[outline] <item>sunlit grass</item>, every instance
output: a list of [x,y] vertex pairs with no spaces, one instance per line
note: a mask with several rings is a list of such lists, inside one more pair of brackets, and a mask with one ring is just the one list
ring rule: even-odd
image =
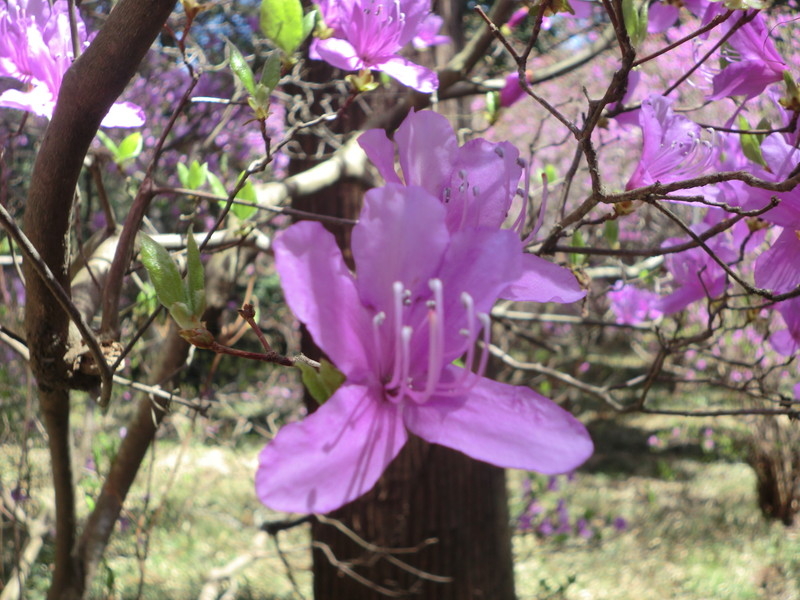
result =
[[[756,505],[754,473],[737,452],[736,430],[727,430],[712,422],[690,422],[638,417],[592,424],[598,453],[570,482],[561,477],[558,490],[547,491],[546,479],[533,479],[535,492],[545,510],[553,511],[559,499],[565,500],[571,523],[585,517],[592,534],[578,535],[573,525],[569,534],[545,536],[535,530],[514,533],[517,589],[519,599],[612,600],[790,600],[800,598],[800,537],[796,530],[763,520]],[[255,437],[241,437],[236,445],[205,441],[182,426],[176,436],[189,441],[180,444],[174,437],[159,441],[137,480],[93,588],[93,598],[198,599],[213,570],[225,567],[234,559],[252,554],[250,561],[218,586],[236,598],[294,599],[292,584],[272,541],[258,529],[263,522],[283,519],[285,515],[269,512],[255,499],[252,481],[260,444]],[[309,531],[303,526],[281,533],[279,540],[301,592],[311,598]],[[29,454],[32,504],[48,502],[45,449],[33,448]],[[522,483],[529,475],[515,471],[509,474],[510,508],[514,522],[527,505]],[[86,515],[101,477],[85,470],[81,480],[81,512]],[[41,563],[33,572],[27,598],[42,598],[47,585],[47,566]],[[5,484],[17,463],[19,450],[7,445],[0,454]],[[705,427],[714,427],[714,448],[701,448]],[[47,544],[39,559],[47,563],[51,548]]]

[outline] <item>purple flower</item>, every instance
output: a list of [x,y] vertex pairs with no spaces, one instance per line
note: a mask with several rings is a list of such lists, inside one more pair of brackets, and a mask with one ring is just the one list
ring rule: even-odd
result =
[[713,165],[718,153],[717,148],[708,141],[701,138],[701,127],[686,117],[675,113],[671,107],[672,101],[662,96],[653,95],[643,101],[639,113],[639,123],[642,129],[643,145],[640,161],[625,188],[629,190],[658,182],[665,183],[698,176],[707,170]]
[[781,302],[777,305],[777,309],[787,327],[774,332],[770,337],[769,341],[775,351],[784,356],[793,356],[800,348],[800,298],[796,297]]
[[443,18],[430,12],[419,27],[415,36],[412,41],[413,46],[418,50],[422,50],[432,46],[444,44],[450,42],[450,37],[445,35],[439,35],[438,33],[442,27],[443,23]]
[[[66,0],[58,0],[51,6],[47,0],[9,0],[8,4],[0,2],[0,75],[21,81],[25,85],[25,90],[11,89],[0,94],[0,106],[27,111],[48,118],[52,117],[63,76],[73,59],[67,4]],[[144,114],[141,108],[129,103],[115,103],[102,122],[103,127],[138,127],[144,124]],[[86,30],[83,22],[77,14],[78,42],[82,48],[88,45]]]
[[[275,239],[276,263],[287,301],[321,348],[347,379],[329,400],[301,422],[284,426],[262,452],[255,485],[259,498],[272,509],[302,512],[329,512],[367,492],[404,445],[410,432],[428,441],[456,449],[476,459],[505,467],[536,470],[549,474],[566,472],[581,464],[592,453],[592,443],[584,427],[567,412],[531,389],[493,382],[482,377],[488,359],[489,311],[497,296],[521,271],[521,257],[513,232],[487,229],[449,232],[444,205],[422,189],[391,184],[368,192],[359,224],[353,229],[352,248],[357,275],[350,274],[334,239],[318,222],[300,222]],[[480,357],[475,349],[478,338],[485,342]],[[464,369],[451,364],[463,356]]]
[[[712,78],[713,90],[707,99],[714,100],[732,96],[742,96],[752,98],[762,93],[769,84],[780,81],[786,65],[776,48],[764,23],[762,16],[758,14],[752,21],[744,25],[731,36],[728,41],[730,48],[724,55],[726,66]],[[738,18],[730,18],[721,25],[721,32],[727,32],[736,22]],[[720,5],[715,7],[716,12],[724,8]]]
[[660,317],[661,313],[656,307],[659,297],[656,293],[638,288],[633,285],[626,285],[619,280],[607,294],[612,310],[616,314],[618,323],[630,325],[634,325]]
[[378,70],[423,93],[431,93],[438,88],[438,77],[433,71],[412,62],[398,54],[405,45],[413,41],[427,45],[439,43],[430,28],[435,21],[429,21],[430,9],[430,0],[325,0],[319,4],[325,23],[333,32],[332,37],[313,40],[311,48],[311,58],[319,58],[338,68],[348,71],[366,70]]
[[[701,246],[681,252],[667,255],[665,259],[665,266],[672,276],[673,292],[656,302],[656,309],[666,315],[672,314],[684,309],[692,303],[705,298],[713,298],[721,295],[727,284],[727,273]],[[707,241],[708,248],[719,258],[727,263],[733,262],[739,254],[727,235],[718,235]],[[665,247],[688,241],[685,239],[669,239],[664,242]]]
[[18,485],[11,490],[11,498],[17,503],[21,503],[26,501],[30,499],[26,489],[19,485]]
[[526,7],[522,7],[514,11],[506,23],[506,27],[510,30],[514,29],[523,21],[528,17],[529,13],[529,9],[526,5]]
[[[411,112],[395,133],[393,143],[382,129],[369,130],[360,136],[359,143],[387,182],[421,186],[445,205],[447,227],[452,232],[481,228],[500,229],[510,212],[522,170],[517,149],[509,142],[493,143],[481,138],[470,140],[461,147],[448,119],[431,111]],[[501,297],[509,300],[570,303],[586,296],[570,271],[531,254],[523,254],[523,269],[521,275],[502,292]],[[395,172],[395,150],[398,156],[403,179]],[[517,234],[524,223],[525,218],[518,218]],[[522,254],[523,243],[517,239],[517,250]]]
[[585,518],[580,518],[576,524],[577,531],[579,536],[585,539],[591,539],[594,535],[594,531]]
[[526,95],[520,84],[519,71],[510,74],[506,77],[505,84],[500,93],[500,103],[501,107],[510,107]]
[[555,529],[552,523],[550,518],[545,518],[540,524],[538,529],[538,533],[544,537],[547,537],[555,533]]

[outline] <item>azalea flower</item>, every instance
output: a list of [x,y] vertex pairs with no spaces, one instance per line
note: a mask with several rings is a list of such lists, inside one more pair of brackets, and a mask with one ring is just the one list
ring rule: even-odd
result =
[[[0,106],[31,112],[39,116],[51,118],[54,110],[63,75],[72,63],[73,55],[66,0],[58,0],[51,5],[47,0],[10,0],[7,4],[0,1],[0,75],[21,81],[26,86],[24,90],[10,89],[0,94]],[[102,127],[139,127],[145,123],[144,114],[141,108],[129,103],[115,103],[103,121]],[[76,14],[78,41],[82,48],[88,45],[86,29],[81,17]]]
[[672,100],[659,95],[653,95],[642,102],[639,112],[639,123],[642,129],[643,143],[641,158],[634,172],[626,186],[627,190],[649,185],[657,182],[666,183],[699,176],[712,167],[718,155],[718,148],[710,142],[702,139],[700,126],[683,115],[677,114],[671,108]]
[[526,95],[520,84],[519,72],[517,71],[511,73],[506,77],[504,86],[500,92],[500,106],[506,108],[511,106],[521,99]]
[[[392,143],[382,129],[369,130],[360,136],[359,142],[386,182],[421,186],[445,205],[448,230],[452,232],[475,228],[500,229],[508,218],[522,172],[518,150],[509,142],[493,143],[481,138],[471,140],[460,146],[450,123],[443,115],[430,111],[411,112],[396,131]],[[501,295],[505,300],[572,303],[586,296],[571,271],[532,254],[523,254],[524,245],[520,238],[525,216],[524,211],[516,221],[517,247],[523,262],[522,274]],[[395,171],[395,151],[399,161],[402,177]]]
[[433,46],[448,43],[450,42],[450,37],[445,35],[438,34],[442,27],[444,22],[443,18],[430,12],[420,25],[412,42],[415,49],[419,50],[423,50]]
[[[289,306],[347,379],[334,395],[303,421],[284,426],[260,454],[256,482],[258,497],[272,509],[297,512],[328,512],[369,491],[412,434],[501,467],[531,469],[550,474],[571,471],[588,458],[594,448],[584,427],[570,414],[531,389],[494,382],[482,377],[488,360],[489,312],[498,294],[522,269],[514,232],[488,229],[451,232],[447,227],[445,206],[423,189],[390,184],[368,192],[359,224],[353,229],[352,248],[357,274],[350,273],[332,235],[316,222],[302,222],[291,227],[276,238],[274,245],[277,267]],[[482,351],[476,351],[477,341],[483,341]],[[464,367],[452,364],[461,357]]]
[[[666,315],[678,312],[698,300],[717,297],[722,294],[727,285],[727,275],[723,268],[700,246],[675,254],[670,254],[665,257],[665,267],[672,274],[673,292],[656,302],[655,309],[659,312]],[[732,263],[739,254],[725,235],[718,235],[705,242],[710,250],[725,263]],[[665,241],[664,246],[676,245],[687,241],[687,239],[674,238]]]
[[661,314],[656,307],[659,297],[655,292],[638,288],[633,285],[626,285],[619,280],[607,294],[611,307],[617,318],[617,322],[621,324],[634,325],[658,318]]
[[[728,40],[728,48],[724,51],[725,67],[712,78],[713,90],[707,99],[714,100],[732,96],[744,96],[749,99],[761,94],[769,84],[781,81],[787,66],[777,50],[761,15],[759,13],[754,19],[737,30]],[[735,23],[737,18],[730,18],[721,25],[721,32],[727,32]],[[723,7],[715,5],[715,10],[722,12]]]
[[311,58],[319,58],[338,68],[348,71],[375,70],[383,72],[404,84],[423,93],[431,93],[438,88],[438,77],[434,72],[399,55],[399,51],[411,41],[424,45],[439,43],[431,28],[437,21],[430,20],[430,0],[327,0],[319,4],[324,21],[333,34],[326,39],[315,39],[311,44]]

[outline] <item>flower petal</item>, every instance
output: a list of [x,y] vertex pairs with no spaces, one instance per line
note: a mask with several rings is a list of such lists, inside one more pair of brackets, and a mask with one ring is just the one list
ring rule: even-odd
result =
[[370,317],[364,309],[358,295],[353,278],[346,266],[333,236],[318,222],[303,222],[295,224],[276,237],[274,244],[277,268],[287,302],[298,319],[305,324],[315,341],[334,363],[349,379],[362,380],[369,375],[369,363],[364,341],[371,345],[372,335]]
[[402,172],[407,185],[419,185],[438,198],[440,198],[451,172],[453,163],[459,147],[457,139],[452,127],[446,117],[432,111],[419,111],[410,113],[396,131],[394,139],[398,147],[398,153]]
[[796,231],[785,228],[776,241],[758,258],[755,268],[755,282],[757,286],[779,293],[788,292],[800,284],[800,262],[798,258],[800,254],[800,240]]
[[[514,386],[481,379],[464,398],[434,396],[422,405],[410,405],[405,406],[404,419],[409,431],[428,441],[458,450],[476,459],[506,468],[517,468],[551,474],[568,472],[580,466],[593,452],[593,444],[584,426],[569,413],[550,400],[526,387]],[[450,366],[451,373],[458,378],[458,369]]]
[[507,217],[522,173],[522,168],[518,163],[519,151],[509,142],[495,143],[480,138],[469,141],[458,150],[456,159],[453,165],[449,186],[452,194],[449,203],[448,226],[453,230],[474,227],[500,228]]
[[395,145],[387,136],[383,129],[372,129],[361,134],[358,139],[359,144],[366,154],[369,159],[375,166],[381,175],[387,183],[396,183],[400,184],[401,180],[395,170],[394,162],[395,156]]
[[123,102],[113,104],[101,123],[101,127],[112,127],[129,128],[140,127],[145,124],[145,115],[143,109],[137,105],[129,102]]
[[431,70],[402,57],[396,56],[389,56],[391,57],[374,61],[369,67],[383,72],[392,77],[401,83],[418,91],[427,94],[432,93],[438,89],[439,82],[437,74]]
[[331,65],[346,71],[353,71],[358,70],[364,67],[364,63],[358,55],[356,50],[350,42],[346,40],[338,38],[331,38],[324,40],[319,40],[314,46],[316,53],[323,60]]
[[352,248],[358,275],[357,283],[361,299],[363,303],[390,314],[393,303],[392,283],[399,281],[411,292],[411,301],[418,296],[430,296],[429,280],[437,274],[449,237],[445,224],[445,210],[440,201],[422,189],[394,184],[388,184],[384,187],[371,189],[366,195],[359,223],[352,231]]
[[284,426],[277,435],[261,452],[255,480],[257,495],[264,504],[275,510],[308,513],[324,513],[338,508],[370,490],[388,465],[395,457],[407,440],[407,434],[395,406],[375,396],[382,391],[345,384],[329,400],[301,422]]
[[572,272],[568,269],[554,264],[537,256],[529,254],[523,254],[523,272],[521,276],[508,287],[500,296],[505,299],[516,301],[548,302],[569,303],[577,301],[586,295],[586,291],[582,289]]

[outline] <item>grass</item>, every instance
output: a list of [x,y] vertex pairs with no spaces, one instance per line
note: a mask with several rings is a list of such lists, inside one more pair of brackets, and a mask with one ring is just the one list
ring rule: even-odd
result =
[[[692,600],[800,600],[800,536],[796,530],[763,520],[756,506],[754,474],[737,453],[737,432],[710,422],[690,422],[639,416],[592,423],[598,453],[570,482],[561,477],[558,490],[547,490],[547,479],[534,477],[531,481],[537,499],[548,515],[564,500],[571,522],[569,533],[543,535],[534,528],[514,535],[517,589],[520,600],[546,599],[581,600],[663,600],[669,598]],[[252,478],[260,443],[202,444],[184,428],[182,444],[170,439],[160,441],[130,495],[129,507],[111,544],[93,591],[94,598],[136,599],[142,577],[141,599],[198,599],[210,573],[250,553],[252,560],[216,591],[228,590],[234,598],[286,599],[295,597],[285,566],[271,539],[257,529],[262,522],[284,518],[260,505],[253,495]],[[311,598],[307,528],[301,527],[279,534],[280,546],[302,593]],[[509,473],[510,509],[515,521],[529,503],[523,492],[528,474]],[[30,451],[32,497],[46,498],[43,448]],[[27,598],[42,598],[47,581],[46,567],[39,564],[33,575]],[[12,473],[18,450],[9,445],[0,452],[2,473]],[[87,471],[80,488],[89,492],[97,488],[99,477]],[[583,517],[592,534],[578,535],[573,523]],[[714,448],[703,449],[707,426],[713,427]],[[47,545],[39,560],[46,564],[50,550]],[[6,554],[10,549],[8,536],[2,540]],[[624,518],[624,528],[613,525]]]

